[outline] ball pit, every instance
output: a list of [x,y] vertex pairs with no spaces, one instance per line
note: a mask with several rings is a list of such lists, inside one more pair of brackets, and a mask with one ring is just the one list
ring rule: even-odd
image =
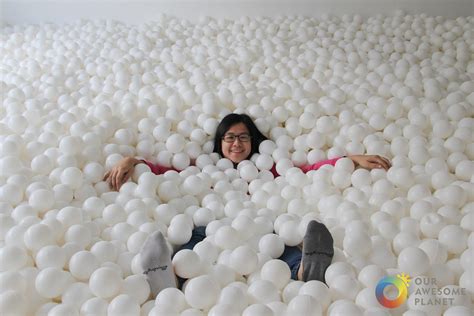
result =
[[[374,288],[381,277],[402,273],[436,278],[436,289],[466,289],[466,295],[455,297],[443,294],[439,297],[453,298],[451,305],[418,306],[414,296],[396,310],[398,314],[469,315],[474,297],[472,258],[473,249],[474,97],[474,17],[445,18],[396,12],[391,16],[325,15],[319,18],[292,17],[223,19],[203,17],[195,23],[163,15],[158,21],[133,26],[114,21],[79,21],[63,25],[51,24],[4,26],[0,39],[1,98],[0,119],[0,315],[76,315],[80,314],[141,315],[284,315],[383,315],[388,311],[375,300]],[[166,289],[154,299],[140,268],[139,250],[148,235],[159,229],[173,248],[189,240],[193,226],[206,226],[207,238],[193,249],[181,252],[172,259],[178,275],[189,279],[182,290]],[[299,245],[307,224],[312,218],[323,221],[334,236],[335,256],[326,273],[327,286],[319,281],[303,282],[290,280],[287,266],[278,259],[285,245]],[[220,118],[231,112],[250,114],[258,126],[270,139],[261,143],[260,153],[234,167],[231,161],[212,153],[214,134]],[[126,156],[142,157],[179,170],[155,176],[144,164],[137,165],[130,181],[114,193],[103,180],[104,173]],[[347,154],[380,154],[390,159],[393,167],[387,171],[356,169],[348,158],[305,174],[295,167]],[[274,165],[281,176],[275,179],[269,171]]]

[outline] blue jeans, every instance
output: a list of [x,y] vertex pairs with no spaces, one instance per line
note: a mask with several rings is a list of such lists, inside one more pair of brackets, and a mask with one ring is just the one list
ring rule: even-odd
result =
[[278,259],[282,260],[282,261],[286,262],[290,269],[291,273],[291,278],[294,280],[298,280],[298,272],[301,262],[302,256],[302,252],[300,248],[295,246],[286,246],[285,244],[285,248],[283,253]]
[[[293,280],[297,280],[297,275],[300,265],[302,257],[302,251],[298,247],[294,246],[286,246],[283,253],[278,259],[286,262],[290,269],[291,273],[291,277]],[[200,226],[193,229],[191,239],[185,244],[181,246],[177,252],[181,250],[186,249],[192,250],[196,244],[202,241],[206,238],[205,228],[204,226]],[[179,288],[182,288],[182,286],[186,280],[178,277],[179,284]]]
[[205,234],[206,227],[204,226],[198,226],[193,229],[192,234],[192,235],[189,241],[180,247],[177,252],[181,250],[186,249],[192,250],[196,244],[202,241],[206,238],[206,232]]
[[[206,227],[202,226],[198,226],[200,227],[195,227],[192,232],[192,235],[189,241],[181,246],[172,256],[173,257],[178,252],[184,249],[187,249],[192,250],[196,244],[202,241],[206,238],[206,234],[205,231]],[[178,288],[181,289],[186,279],[177,276],[178,282]]]

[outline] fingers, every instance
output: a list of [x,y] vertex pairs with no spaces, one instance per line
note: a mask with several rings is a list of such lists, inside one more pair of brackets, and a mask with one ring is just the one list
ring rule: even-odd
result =
[[108,174],[109,185],[110,185],[112,189],[118,191],[119,187],[120,179],[122,176],[122,174],[120,170],[112,169]]
[[113,168],[108,172],[104,175],[104,181],[107,181],[112,189],[118,191],[123,184],[130,178],[133,173],[134,167],[133,169],[133,164],[132,166],[128,165],[122,166],[123,165],[118,165]]
[[384,157],[381,157],[381,159],[383,159],[386,163],[389,168],[391,167],[391,163],[390,160]]
[[388,159],[384,158],[386,157],[377,156],[379,160],[380,164],[381,165],[383,169],[387,170],[389,169],[391,165]]
[[110,187],[113,189],[114,189],[113,182],[114,176],[114,172],[113,172],[114,170],[113,169],[109,171],[104,175],[103,181],[104,181],[108,182]]
[[123,180],[126,175],[127,174],[120,170],[116,175],[114,179],[114,186],[113,184],[114,190],[119,191],[120,188],[124,182],[124,180]]
[[388,159],[385,158],[377,155],[370,157],[369,162],[371,162],[374,167],[372,168],[377,168],[387,170],[389,169],[391,165]]
[[366,165],[366,169],[370,170],[375,169],[380,169],[382,168],[380,164],[373,162],[369,162],[367,166]]
[[116,185],[118,174],[118,173],[115,169],[112,174],[111,172],[110,180],[110,184],[113,190],[117,190]]
[[118,186],[117,191],[120,190],[121,186],[126,182],[128,181],[128,180],[131,176],[132,172],[128,171],[129,172],[124,173],[122,178],[121,178],[119,183]]
[[121,187],[124,183],[128,181],[132,174],[131,170],[124,172],[121,170],[116,173],[117,174],[113,177],[112,184],[112,188],[117,191],[119,191]]

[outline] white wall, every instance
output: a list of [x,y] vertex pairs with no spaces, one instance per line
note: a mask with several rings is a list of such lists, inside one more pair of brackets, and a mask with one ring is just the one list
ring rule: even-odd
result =
[[245,15],[252,16],[262,15],[267,16],[298,14],[308,16],[318,16],[324,13],[329,13],[341,15],[346,13],[367,16],[379,13],[390,14],[398,8],[410,13],[426,13],[430,15],[440,15],[448,17],[466,16],[474,14],[474,0],[135,0],[38,0],[0,0],[2,23],[12,24],[49,22],[64,23],[82,18],[89,19],[114,19],[132,23],[140,23],[156,19],[159,14],[163,13],[193,20],[200,16],[208,16],[234,18]]

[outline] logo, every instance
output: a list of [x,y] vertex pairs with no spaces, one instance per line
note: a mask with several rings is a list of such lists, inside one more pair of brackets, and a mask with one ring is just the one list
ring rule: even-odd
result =
[[[375,291],[376,297],[379,303],[383,306],[387,308],[396,308],[403,304],[406,300],[408,295],[408,289],[410,280],[410,276],[406,274],[402,273],[397,275],[396,277],[392,276],[385,277],[379,281],[376,287]],[[387,295],[384,291],[391,289],[387,287],[395,287],[398,293],[395,295]]]
[[448,285],[441,288],[438,286],[436,278],[424,277],[417,277],[412,280],[415,286],[415,287],[410,295],[413,298],[414,306],[442,306],[447,307],[455,305],[455,301],[468,302],[470,301],[467,289],[454,285]]

